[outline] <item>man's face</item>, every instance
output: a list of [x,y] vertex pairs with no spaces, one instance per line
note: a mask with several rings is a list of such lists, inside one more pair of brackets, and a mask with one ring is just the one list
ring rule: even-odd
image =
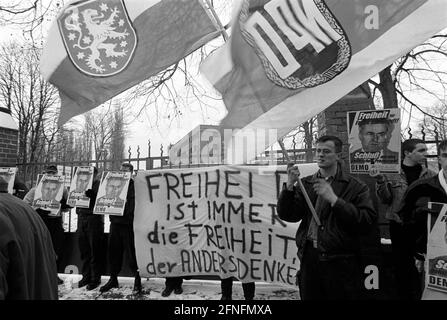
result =
[[441,149],[439,155],[439,162],[441,166],[445,173],[446,171],[447,173],[447,148],[445,149]]
[[124,185],[123,181],[118,179],[109,179],[106,186],[106,194],[107,198],[114,198],[119,197],[120,194]]
[[386,124],[382,124],[366,124],[360,127],[359,138],[362,144],[363,150],[367,152],[379,152],[387,147],[389,143],[392,134],[388,132]]
[[42,200],[51,200],[55,199],[56,196],[59,189],[59,184],[54,182],[50,182],[46,183],[43,183],[42,188]]
[[329,168],[336,165],[339,158],[338,154],[337,154],[335,149],[335,145],[333,141],[325,141],[327,142],[322,142],[318,143],[316,149],[316,153],[317,163],[320,168]]
[[407,151],[405,152],[406,154],[405,156],[410,160],[415,163],[423,164],[426,159],[427,153],[427,148],[425,144],[423,143],[418,143],[413,151],[408,153]]
[[82,192],[86,190],[89,182],[89,176],[84,174],[79,174],[81,175],[78,175],[76,183],[76,191],[78,192]]

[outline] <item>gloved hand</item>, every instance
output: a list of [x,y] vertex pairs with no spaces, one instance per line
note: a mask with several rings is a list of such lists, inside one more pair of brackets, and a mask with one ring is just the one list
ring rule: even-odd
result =
[[92,198],[94,195],[94,193],[92,189],[89,189],[85,191],[85,195],[89,198]]

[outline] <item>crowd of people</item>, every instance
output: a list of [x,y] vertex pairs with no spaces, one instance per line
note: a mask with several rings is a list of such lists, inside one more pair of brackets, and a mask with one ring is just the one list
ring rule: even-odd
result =
[[[297,254],[300,261],[300,269],[297,275],[297,283],[302,300],[344,299],[349,300],[364,298],[364,279],[362,254],[370,248],[379,248],[378,210],[374,207],[369,187],[358,178],[347,173],[341,159],[343,142],[336,136],[322,136],[316,142],[316,159],[319,169],[315,174],[302,178],[298,166],[290,163],[287,168],[287,180],[278,198],[277,212],[281,220],[300,223],[296,233]],[[386,208],[385,216],[389,221],[395,283],[397,298],[405,300],[417,300],[421,298],[423,287],[423,262],[425,258],[427,243],[427,216],[430,212],[428,201],[447,203],[447,139],[438,145],[438,155],[441,169],[438,174],[426,167],[427,147],[422,139],[409,139],[402,143],[401,173],[386,174],[372,168],[369,175],[375,178],[375,192],[379,200]],[[57,275],[57,264],[60,260],[64,234],[61,214],[52,214],[42,209],[31,209],[37,191],[33,188],[21,199],[7,193],[7,182],[0,178],[0,299],[57,299],[58,284],[62,281]],[[90,200],[89,208],[76,208],[78,219],[78,242],[82,263],[81,269],[82,275],[77,287],[104,292],[119,287],[118,276],[125,260],[134,278],[134,293],[142,293],[142,286],[136,258],[133,226],[135,202],[134,180],[130,179],[123,216],[110,215],[110,230],[107,250],[110,279],[101,287],[101,276],[105,274],[105,265],[103,257],[104,215],[92,214],[100,183],[98,170],[94,168],[92,187],[84,192]],[[168,277],[162,295],[181,294],[183,277]],[[222,300],[231,300],[233,278],[221,279]],[[255,282],[243,283],[244,296],[247,301],[255,299]],[[68,191],[64,188],[60,208],[61,212],[72,209],[67,203]],[[133,172],[133,166],[129,163],[123,163],[119,171]],[[45,169],[45,174],[57,175],[57,167],[53,165]],[[49,184],[42,196],[56,192]]]

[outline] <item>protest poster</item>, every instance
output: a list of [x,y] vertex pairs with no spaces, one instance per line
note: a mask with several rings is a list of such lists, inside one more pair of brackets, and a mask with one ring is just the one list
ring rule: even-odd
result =
[[[300,267],[295,240],[295,236],[299,223],[287,223],[279,219],[276,211],[277,199],[284,183],[287,179],[286,166],[234,166],[222,165],[211,167],[138,171],[135,181],[136,202],[134,224],[136,253],[140,274],[144,277],[171,277],[193,275],[214,275],[223,278],[234,276],[244,283],[255,281],[271,282],[288,286],[296,286],[296,274]],[[298,165],[303,176],[315,173],[319,169],[315,163]]]
[[65,179],[65,177],[61,175],[56,175],[44,174],[38,183],[36,188],[35,195],[32,205],[33,208],[37,209],[41,209],[45,210],[50,211],[49,215],[54,215],[52,216],[60,215],[60,208],[61,204],[60,202],[62,198]]
[[349,152],[350,172],[358,174],[368,174],[373,165],[381,172],[386,173],[400,173],[401,148],[400,127],[400,110],[396,108],[394,109],[370,110],[355,111],[347,113],[348,136],[350,147]]
[[123,172],[115,171],[113,172],[103,172],[94,209],[94,214],[106,214],[122,216],[124,211],[129,183],[131,176],[131,172]]
[[423,299],[438,299],[447,300],[447,204],[443,203],[429,202],[428,207],[431,211],[427,220],[428,239],[427,246],[427,254],[425,264],[426,275],[425,280],[425,290],[423,295]]
[[67,202],[71,207],[75,207],[88,208],[90,204],[90,199],[85,195],[85,191],[92,188],[93,178],[93,167],[88,166],[84,167],[76,167],[74,175],[71,180],[69,196]]
[[0,177],[2,177],[8,184],[8,189],[7,187],[8,193],[13,194],[14,184],[15,177],[17,170],[17,168],[15,167],[0,167]]

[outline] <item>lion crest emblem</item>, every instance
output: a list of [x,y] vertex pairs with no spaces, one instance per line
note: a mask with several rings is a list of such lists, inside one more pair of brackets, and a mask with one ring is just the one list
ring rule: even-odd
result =
[[102,1],[91,0],[87,1],[79,1],[66,7],[63,12],[58,18],[58,25],[68,56],[77,69],[86,74],[98,77],[105,77],[114,75],[124,70],[131,60],[137,44],[137,38],[136,33],[132,25],[124,4],[122,0],[114,0]]

